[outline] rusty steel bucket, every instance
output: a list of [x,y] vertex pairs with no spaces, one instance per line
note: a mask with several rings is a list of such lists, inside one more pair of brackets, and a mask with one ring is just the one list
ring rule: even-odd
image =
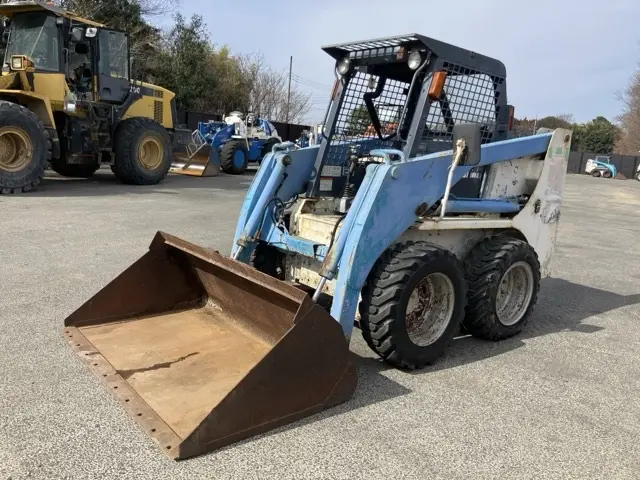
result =
[[199,455],[314,414],[352,398],[356,385],[356,374],[345,338],[338,323],[303,291],[234,260],[159,231],[145,254],[66,319],[64,335],[76,353],[115,396],[129,413],[169,457],[177,460]]

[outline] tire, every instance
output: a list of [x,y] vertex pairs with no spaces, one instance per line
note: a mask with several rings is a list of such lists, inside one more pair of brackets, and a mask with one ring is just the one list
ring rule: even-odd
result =
[[276,138],[272,138],[267,141],[263,146],[262,150],[261,151],[261,155],[258,161],[259,165],[261,162],[267,154],[271,152],[274,146],[281,142],[280,140]]
[[[0,194],[17,194],[31,191],[40,184],[51,156],[52,142],[44,125],[32,111],[20,105],[6,101],[0,101],[0,155],[7,155],[7,159],[0,157]],[[22,160],[16,159],[12,153],[16,147],[20,150],[18,144],[23,147],[30,144],[32,152],[29,157],[25,156]]]
[[639,182],[640,180],[640,173],[639,171],[636,175],[636,178]]
[[[535,250],[526,242],[515,238],[500,236],[494,236],[484,240],[474,247],[464,262],[468,285],[468,298],[466,315],[462,325],[472,335],[478,338],[495,341],[506,339],[520,333],[526,325],[536,303],[540,284],[540,265]],[[515,305],[511,305],[512,311],[501,314],[498,306],[501,281],[511,279],[511,286],[518,288],[511,276],[514,272],[525,285],[516,291]],[[509,277],[504,276],[509,272]]]
[[598,170],[594,170],[591,172],[591,176],[596,178],[601,177],[601,172]]
[[125,120],[118,126],[115,136],[115,160],[111,169],[118,179],[125,184],[138,185],[152,185],[160,183],[167,176],[171,163],[172,149],[169,135],[163,127],[153,120],[146,118],[134,118]]
[[611,178],[612,176],[612,175],[611,171],[607,170],[605,170],[604,172],[603,170],[602,176],[605,178]]
[[249,155],[245,140],[236,139],[232,139],[223,145],[220,154],[221,169],[226,173],[236,175],[240,175],[244,173],[248,166],[248,159]]
[[[465,312],[466,296],[466,285],[462,263],[450,252],[423,242],[405,242],[386,251],[376,263],[362,292],[362,301],[360,305],[360,327],[363,337],[372,350],[388,363],[397,367],[407,369],[419,369],[433,363],[441,356],[458,331]],[[433,289],[450,292],[439,305],[441,323],[435,332],[422,332],[422,338],[418,337],[418,326],[406,324],[412,320],[405,314],[410,303],[425,308],[424,304],[416,304],[419,298],[413,296],[414,290],[424,282]],[[432,309],[433,314],[439,309]],[[424,339],[424,334],[431,335]]]
[[92,177],[93,175],[100,167],[99,165],[73,164],[65,164],[63,159],[52,159],[51,166],[52,170],[59,174],[59,175],[71,178],[82,178],[87,179]]

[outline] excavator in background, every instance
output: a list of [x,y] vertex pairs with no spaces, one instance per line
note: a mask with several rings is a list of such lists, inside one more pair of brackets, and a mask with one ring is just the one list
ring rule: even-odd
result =
[[[244,198],[229,256],[159,231],[145,254],[64,320],[64,335],[69,344],[166,455],[175,460],[192,457],[293,422],[349,400],[355,392],[358,377],[349,347],[356,323],[366,343],[381,360],[401,370],[421,369],[438,361],[461,330],[491,342],[515,336],[525,328],[538,298],[541,279],[550,275],[558,227],[572,132],[562,129],[509,140],[514,110],[507,103],[506,67],[498,60],[412,32],[406,35],[326,46],[322,49],[335,60],[336,81],[325,116],[320,142],[300,149],[290,142],[278,144],[266,155]],[[403,105],[392,132],[384,131],[376,104]],[[354,109],[367,114],[368,122],[352,122]],[[364,135],[370,125],[376,135]]]
[[181,148],[190,133],[177,128],[175,94],[166,89],[132,79],[128,34],[84,18],[46,2],[38,0],[19,0],[0,3],[0,15],[6,18],[0,37],[6,49],[0,80],[0,194],[11,194],[27,192],[38,187],[48,166],[61,175],[68,177],[89,178],[104,164],[108,164],[118,179],[127,184],[152,185],[163,181],[170,168],[173,148]]

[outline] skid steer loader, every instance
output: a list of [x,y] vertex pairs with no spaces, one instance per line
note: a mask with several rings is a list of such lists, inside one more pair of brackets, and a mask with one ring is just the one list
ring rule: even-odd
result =
[[[369,347],[386,362],[401,369],[422,368],[437,361],[463,326],[469,334],[488,340],[504,339],[522,331],[537,300],[540,279],[550,274],[572,132],[561,130],[508,140],[514,110],[507,103],[505,67],[498,61],[421,35],[409,35],[323,47],[336,60],[336,77],[319,144],[302,148],[283,142],[266,156],[244,199],[234,237],[231,258],[159,231],[146,254],[65,320],[65,335],[73,348],[166,454],[175,459],[191,457],[308,416],[351,398],[358,380],[348,346],[356,323]],[[383,135],[376,104],[404,105],[393,132]]]
[[172,149],[181,147],[187,131],[176,129],[175,95],[166,89],[130,79],[129,39],[126,33],[80,17],[75,14],[39,0],[22,0],[0,3],[0,15],[8,19],[2,30],[5,55],[0,78],[0,193],[9,194],[27,192],[39,185],[49,164],[52,169],[63,176],[89,178],[99,169],[102,163],[110,164],[113,172],[123,183],[140,185],[157,184],[164,179],[171,165]]

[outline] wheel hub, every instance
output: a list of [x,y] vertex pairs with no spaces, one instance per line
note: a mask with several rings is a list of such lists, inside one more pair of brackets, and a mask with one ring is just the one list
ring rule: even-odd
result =
[[138,160],[143,167],[148,170],[153,170],[159,167],[162,163],[164,155],[164,148],[160,141],[153,137],[145,137],[140,143],[138,151]]
[[511,326],[519,322],[526,312],[533,296],[534,282],[534,275],[531,267],[526,261],[519,261],[510,266],[501,279],[496,297],[496,313],[499,321],[506,326]]
[[441,273],[432,273],[420,281],[412,292],[407,305],[405,319],[405,325],[410,340],[416,345],[423,347],[430,345],[439,339],[443,334],[450,322],[453,314],[455,299],[455,290],[451,278]]
[[0,130],[0,169],[9,172],[17,172],[21,170],[30,163],[33,155],[33,148],[32,143],[25,131],[16,127],[2,127]]

